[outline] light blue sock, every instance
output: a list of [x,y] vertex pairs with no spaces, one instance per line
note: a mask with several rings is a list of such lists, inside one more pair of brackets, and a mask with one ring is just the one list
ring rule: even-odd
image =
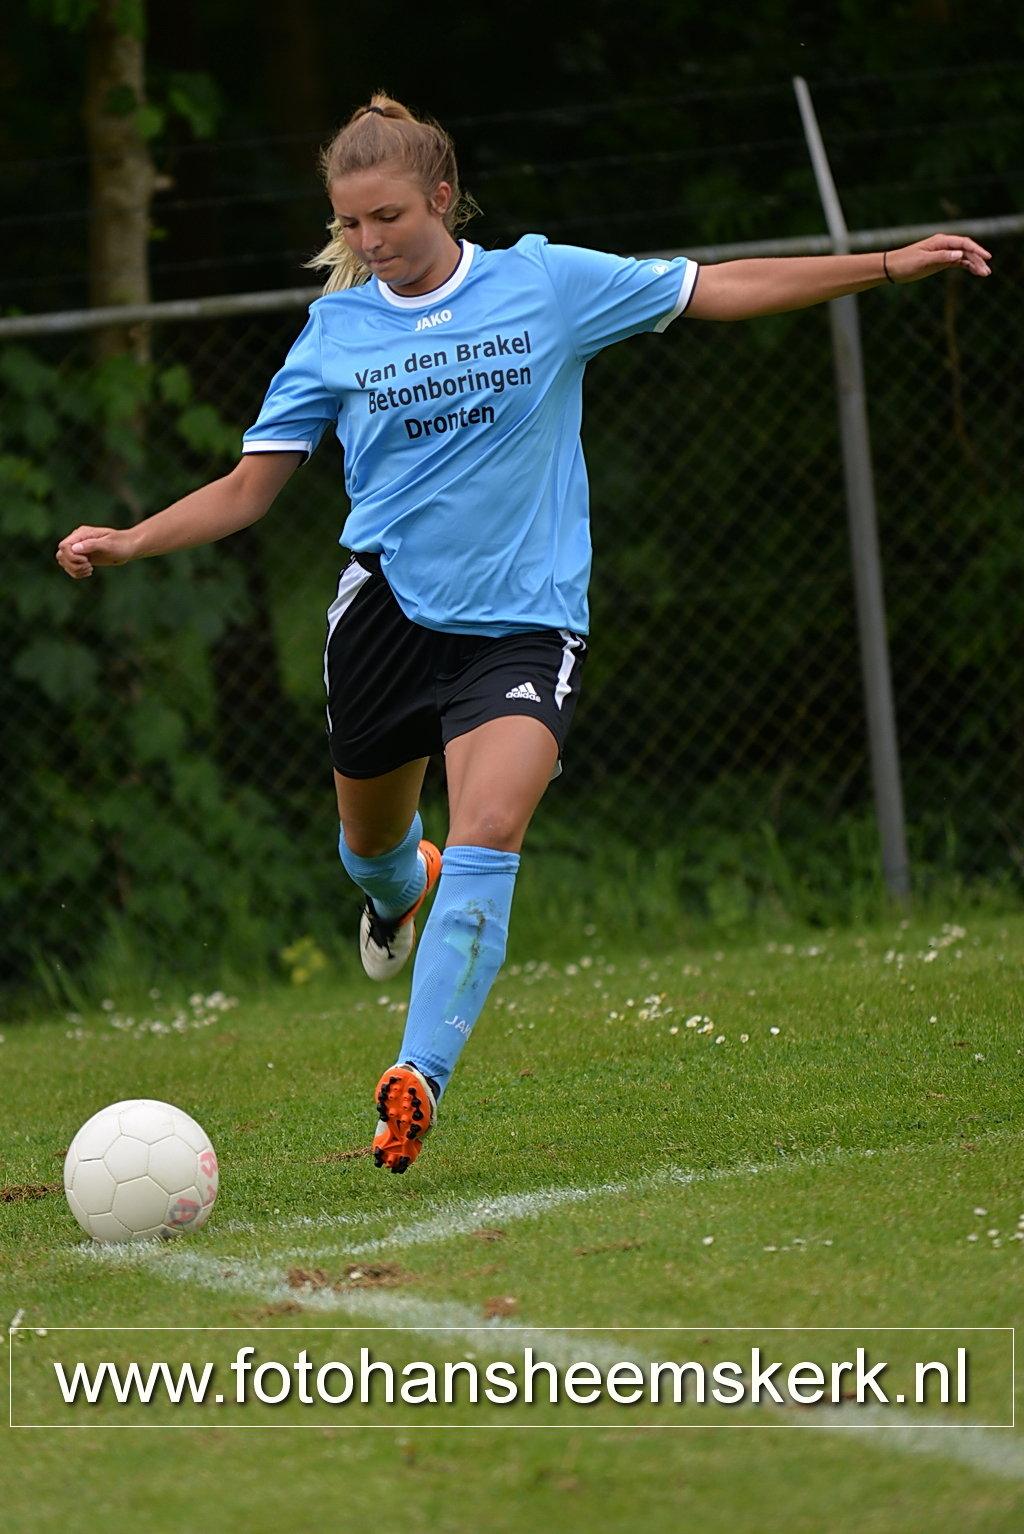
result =
[[443,855],[443,867],[431,913],[423,931],[416,954],[408,1016],[399,1060],[413,1063],[424,1075],[433,1078],[443,1092],[503,962],[519,854],[475,846],[446,846]]
[[385,918],[401,916],[414,904],[424,887],[426,871],[416,853],[423,833],[421,817],[417,811],[405,837],[390,851],[375,857],[363,857],[353,852],[346,842],[343,826],[339,835],[339,856],[350,877],[371,899],[378,914]]

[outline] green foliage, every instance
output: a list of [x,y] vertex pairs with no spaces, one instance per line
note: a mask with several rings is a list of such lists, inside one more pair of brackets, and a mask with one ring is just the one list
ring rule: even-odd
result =
[[[7,392],[0,438],[0,528],[5,550],[7,596],[0,619],[6,665],[0,681],[0,701],[6,726],[16,734],[19,777],[33,786],[4,834],[10,873],[0,889],[0,919],[23,978],[47,955],[65,972],[95,959],[113,944],[136,948],[143,937],[165,963],[201,956],[208,942],[275,948],[289,935],[283,915],[303,893],[302,865],[274,808],[251,787],[234,788],[220,767],[221,743],[211,662],[219,640],[247,614],[248,599],[239,566],[222,550],[207,548],[100,573],[82,584],[69,581],[53,563],[54,545],[78,522],[116,526],[159,509],[195,483],[195,465],[227,461],[238,440],[207,404],[195,400],[185,370],[140,365],[122,357],[91,366],[57,368],[14,346],[0,354],[0,378]],[[170,412],[182,447],[177,466],[150,450],[146,426]],[[82,482],[82,435],[90,444],[94,474]]]
[[73,33],[82,31],[96,10],[98,0],[30,0],[30,9],[34,17]]
[[210,138],[216,129],[225,109],[223,98],[213,77],[207,74],[193,71],[174,71],[169,74],[166,84],[166,99],[169,108],[187,123],[194,138],[201,139]]

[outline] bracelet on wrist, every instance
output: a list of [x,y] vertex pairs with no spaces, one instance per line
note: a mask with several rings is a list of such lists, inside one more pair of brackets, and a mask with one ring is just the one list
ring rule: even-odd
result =
[[896,285],[895,280],[891,275],[888,269],[887,262],[887,258],[888,252],[883,252],[883,272],[886,279],[890,284]]

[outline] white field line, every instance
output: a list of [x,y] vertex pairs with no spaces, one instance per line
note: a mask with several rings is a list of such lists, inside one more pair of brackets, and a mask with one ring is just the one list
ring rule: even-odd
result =
[[[180,1283],[259,1300],[266,1304],[298,1303],[305,1312],[339,1314],[374,1325],[406,1328],[427,1334],[443,1328],[448,1336],[494,1352],[495,1333],[504,1332],[514,1339],[516,1350],[532,1346],[536,1354],[564,1368],[582,1358],[605,1369],[622,1360],[645,1366],[652,1361],[642,1352],[592,1333],[524,1328],[500,1317],[482,1323],[476,1310],[459,1303],[430,1301],[389,1291],[374,1291],[292,1288],[283,1274],[255,1261],[232,1261],[231,1265],[187,1249],[177,1249],[161,1267],[161,1276]],[[976,1473],[1014,1481],[1024,1480],[1024,1446],[1007,1436],[1008,1430],[950,1426],[935,1419],[931,1425],[893,1425],[891,1416],[882,1408],[843,1406],[802,1413],[796,1421],[782,1423],[776,1403],[764,1403],[771,1426],[793,1426],[859,1438],[875,1449],[925,1456],[960,1464]]]
[[[431,1301],[393,1291],[292,1287],[281,1264],[300,1257],[310,1261],[340,1255],[352,1258],[446,1239],[473,1231],[483,1223],[537,1218],[566,1205],[644,1192],[670,1185],[689,1185],[755,1176],[789,1167],[833,1165],[847,1159],[936,1148],[912,1145],[875,1150],[852,1150],[702,1171],[671,1168],[628,1181],[602,1183],[589,1188],[557,1187],[478,1200],[448,1200],[430,1214],[384,1236],[348,1246],[298,1249],[277,1254],[274,1264],[246,1258],[211,1256],[186,1246],[78,1246],[77,1253],[108,1263],[154,1264],[158,1275],[174,1283],[241,1296],[269,1305],[293,1302],[307,1312],[342,1315],[376,1325],[427,1332],[441,1329],[478,1345],[493,1341],[496,1331],[513,1333],[518,1347],[529,1347],[563,1367],[583,1357],[606,1368],[617,1361],[650,1362],[644,1355],[589,1333],[525,1328],[499,1317],[481,1323],[478,1312],[463,1304]],[[892,1420],[882,1409],[839,1407],[803,1415],[795,1425],[862,1438],[873,1446],[960,1463],[975,1472],[1012,1480],[1024,1480],[1024,1447],[1008,1438],[1006,1430],[966,1427],[936,1433],[931,1426],[888,1425]],[[363,1216],[304,1217],[270,1224],[270,1229],[333,1229],[379,1221],[386,1216],[379,1211]],[[856,1412],[856,1424],[838,1426]]]
[[[394,1225],[387,1234],[358,1242],[293,1246],[274,1253],[278,1260],[309,1261],[345,1255],[353,1258],[422,1244],[437,1243],[469,1233],[485,1225],[540,1218],[560,1208],[615,1196],[643,1194],[661,1188],[756,1177],[784,1169],[833,1165],[847,1159],[871,1157],[881,1153],[869,1148],[783,1158],[765,1163],[743,1163],[707,1170],[670,1167],[633,1179],[580,1187],[558,1185],[529,1192],[487,1196],[481,1199],[442,1199],[420,1219]],[[229,1233],[251,1233],[263,1236],[296,1231],[351,1229],[405,1220],[402,1210],[388,1209],[355,1214],[326,1214],[268,1221],[258,1226],[237,1222],[224,1228]],[[181,1250],[154,1243],[97,1244],[83,1241],[75,1251],[85,1259],[112,1266],[168,1265]],[[889,1154],[918,1147],[898,1147],[880,1154]],[[230,1259],[210,1259],[223,1267]]]

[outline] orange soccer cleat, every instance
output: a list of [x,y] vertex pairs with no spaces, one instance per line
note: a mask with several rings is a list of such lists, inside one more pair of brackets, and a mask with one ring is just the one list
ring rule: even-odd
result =
[[374,1161],[378,1168],[385,1167],[394,1173],[404,1173],[419,1154],[423,1139],[433,1127],[437,1114],[437,1097],[435,1086],[413,1066],[407,1062],[395,1065],[382,1076],[375,1091],[379,1121],[373,1144]]

